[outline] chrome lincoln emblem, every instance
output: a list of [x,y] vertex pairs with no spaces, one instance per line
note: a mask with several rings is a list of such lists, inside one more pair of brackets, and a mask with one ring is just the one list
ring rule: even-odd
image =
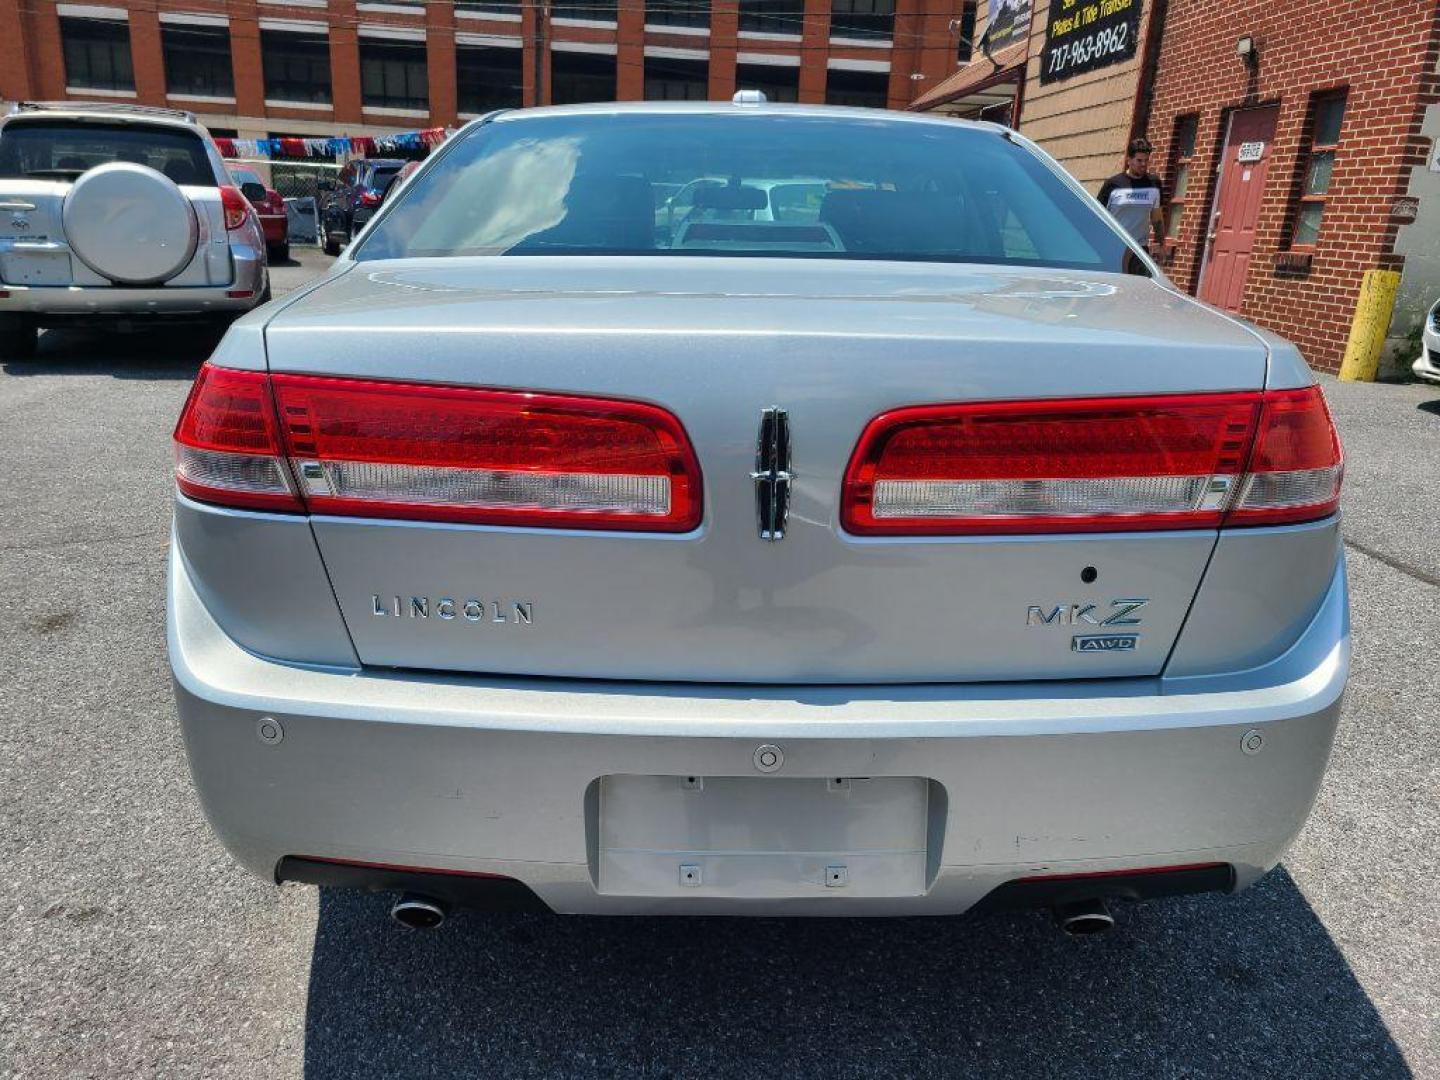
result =
[[751,475],[755,484],[758,530],[761,538],[768,541],[783,540],[788,511],[792,474],[790,470],[791,445],[787,410],[772,406],[763,410],[758,439],[755,470]]

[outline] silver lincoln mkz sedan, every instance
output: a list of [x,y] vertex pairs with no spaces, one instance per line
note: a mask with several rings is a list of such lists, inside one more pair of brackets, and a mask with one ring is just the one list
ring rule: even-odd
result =
[[268,879],[402,891],[401,921],[432,926],[454,905],[598,913],[859,915],[957,913],[976,906],[1050,905],[1077,931],[1107,925],[1106,901],[1245,887],[1275,864],[1307,816],[1328,757],[1349,661],[1346,579],[1337,529],[1342,453],[1321,393],[1294,346],[1180,295],[1049,157],[1003,128],[863,110],[773,106],[737,103],[571,107],[498,114],[472,123],[425,163],[320,283],[240,320],[199,375],[174,434],[178,488],[167,622],[178,705],[197,788],[216,831],[242,864]]

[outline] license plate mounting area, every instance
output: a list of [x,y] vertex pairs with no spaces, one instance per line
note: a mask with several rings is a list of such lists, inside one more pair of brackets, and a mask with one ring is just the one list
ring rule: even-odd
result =
[[611,775],[597,781],[595,852],[598,889],[602,894],[657,897],[684,896],[749,898],[828,897],[898,897],[923,895],[927,885],[931,781],[918,777],[821,777],[809,778]]

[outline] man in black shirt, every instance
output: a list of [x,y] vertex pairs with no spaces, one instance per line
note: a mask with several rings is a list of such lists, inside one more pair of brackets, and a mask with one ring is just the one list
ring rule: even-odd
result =
[[1152,147],[1145,138],[1136,138],[1128,144],[1124,171],[1106,180],[1097,198],[1100,203],[1138,244],[1146,246],[1148,231],[1153,230],[1156,247],[1163,240],[1164,218],[1160,208],[1161,182],[1148,169]]

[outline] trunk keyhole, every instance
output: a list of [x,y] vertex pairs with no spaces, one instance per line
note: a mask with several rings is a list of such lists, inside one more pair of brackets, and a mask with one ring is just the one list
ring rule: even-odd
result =
[[1095,566],[1087,566],[1082,569],[1080,576],[1083,583],[1089,584],[1094,582],[1098,577],[1098,572]]

